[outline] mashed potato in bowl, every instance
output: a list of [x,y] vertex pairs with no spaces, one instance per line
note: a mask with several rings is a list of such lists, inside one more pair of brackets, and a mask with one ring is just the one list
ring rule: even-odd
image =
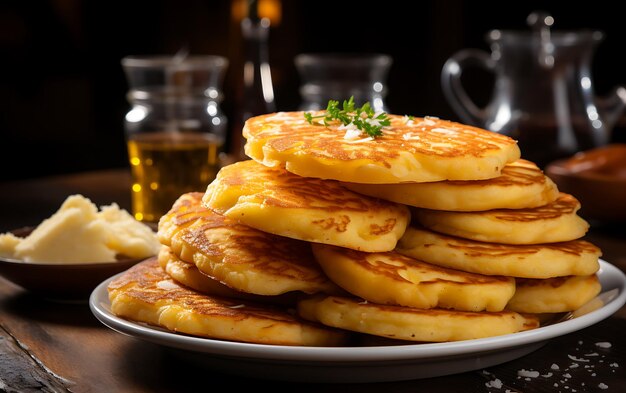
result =
[[58,264],[69,264],[110,262],[121,256],[129,258],[146,258],[157,254],[160,246],[155,234],[150,227],[136,220],[127,211],[114,204],[99,208],[83,195],[71,195],[66,199],[57,212],[43,221],[25,238],[18,237],[11,233],[0,234],[0,257],[15,259],[30,262]]

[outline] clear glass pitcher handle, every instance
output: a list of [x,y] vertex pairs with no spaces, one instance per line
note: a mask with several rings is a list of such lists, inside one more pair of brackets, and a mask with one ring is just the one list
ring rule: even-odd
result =
[[468,95],[461,82],[461,77],[463,70],[467,67],[478,67],[483,68],[491,72],[495,72],[496,63],[487,52],[477,49],[465,49],[456,53],[447,60],[442,69],[441,80],[442,88],[444,95],[449,103],[462,121],[468,124],[484,127],[487,121],[487,113],[486,108],[479,108]]

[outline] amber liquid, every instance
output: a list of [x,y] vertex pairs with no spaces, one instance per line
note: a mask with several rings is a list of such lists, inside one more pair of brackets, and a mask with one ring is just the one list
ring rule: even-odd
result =
[[140,134],[130,137],[127,143],[133,180],[132,189],[132,211],[136,219],[142,221],[156,223],[160,217],[169,211],[177,198],[184,193],[195,191],[204,192],[219,170],[219,155],[224,141],[210,134],[160,133]]

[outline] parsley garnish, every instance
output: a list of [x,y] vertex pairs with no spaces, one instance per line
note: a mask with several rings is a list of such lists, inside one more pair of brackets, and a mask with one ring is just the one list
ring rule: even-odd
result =
[[314,119],[320,118],[323,119],[323,123],[326,127],[333,121],[339,121],[345,126],[352,124],[358,129],[369,136],[374,138],[383,135],[382,128],[390,125],[390,120],[387,114],[383,112],[376,114],[368,101],[362,107],[355,107],[353,95],[349,100],[344,100],[341,109],[339,107],[339,101],[333,100],[329,100],[325,114],[314,116],[309,112],[305,112],[304,115],[309,124],[314,124]]

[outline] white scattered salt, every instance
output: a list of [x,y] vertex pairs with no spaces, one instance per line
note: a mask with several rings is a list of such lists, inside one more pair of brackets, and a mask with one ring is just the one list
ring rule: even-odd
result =
[[[563,371],[568,371],[570,368],[575,369],[581,366],[579,363],[589,363],[590,361],[589,357],[600,357],[604,358],[605,356],[595,352],[591,352],[583,355],[585,358],[569,354],[567,355],[570,360],[574,361]],[[536,378],[540,376],[544,378],[549,378],[554,375],[551,371],[541,375],[539,371],[521,369],[517,371],[517,379],[524,378],[525,381],[531,381],[532,378]],[[569,390],[573,393],[577,393],[577,390],[564,384],[573,376],[567,372],[561,375],[564,378],[559,381],[562,387]],[[485,386],[500,389],[504,385],[498,378],[487,383]],[[611,348],[612,344],[609,342],[596,342],[595,346],[599,348],[606,349]],[[596,377],[597,374],[593,371],[596,365],[590,364],[583,367],[590,372],[592,377]],[[550,367],[551,370],[560,370],[559,364],[553,363]],[[598,388],[605,390],[609,388],[605,383],[598,384]],[[618,368],[619,364],[615,362],[609,364],[610,367],[614,368]],[[559,383],[554,382],[552,387],[559,388]],[[505,393],[513,393],[508,388]],[[578,341],[578,344],[582,345],[584,341]],[[580,386],[584,387],[586,383],[582,382]],[[603,364],[603,359],[598,361]]]
[[503,385],[500,379],[495,378],[497,379],[490,381],[485,384],[488,387],[493,387],[499,389],[501,389]]
[[367,118],[366,117],[365,122],[372,126],[376,127],[380,127],[381,126],[380,121],[379,119],[373,118]]
[[437,127],[432,129],[431,128],[431,132],[439,133],[447,135],[455,135],[458,133],[455,130],[441,127]]
[[402,135],[403,139],[407,141],[412,140],[420,140],[420,136],[418,135],[413,135],[412,131],[407,133],[405,133]]
[[539,375],[539,371],[520,369],[522,370],[518,370],[517,374],[522,377],[537,378]]
[[346,130],[346,132],[344,136],[344,139],[349,140],[355,140],[361,137],[361,131],[352,123],[347,124],[349,125],[342,125],[337,128],[340,130]]
[[581,340],[577,342],[579,343],[577,344],[582,345],[583,343],[583,341]]
[[361,143],[375,140],[371,137],[367,137],[365,138],[353,140],[348,139],[347,142],[348,143]]
[[572,360],[574,361],[581,362],[588,362],[591,360],[580,358],[578,358],[572,355],[568,355],[570,354],[566,355]]
[[418,126],[426,125],[428,126],[432,126],[438,123],[432,120],[431,121],[432,117],[425,117],[423,121],[418,124]]

